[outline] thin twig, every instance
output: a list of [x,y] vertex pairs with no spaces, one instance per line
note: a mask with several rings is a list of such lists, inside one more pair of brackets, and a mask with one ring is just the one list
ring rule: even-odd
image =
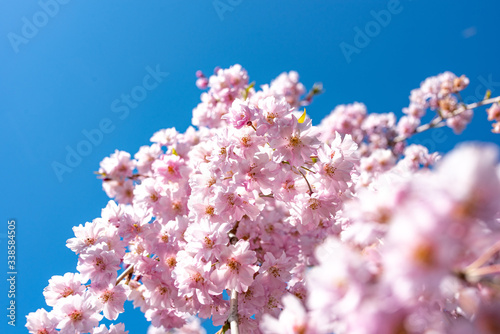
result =
[[[496,97],[487,99],[474,103],[468,105],[462,104],[452,113],[448,116],[444,117],[439,116],[433,119],[430,123],[422,125],[416,128],[412,135],[415,134],[420,133],[429,129],[434,128],[441,127],[445,125],[442,121],[456,116],[466,111],[467,110],[471,110],[481,106],[500,102],[500,96]],[[404,136],[400,136],[394,139],[394,143],[400,142],[409,138],[410,137]]]
[[487,275],[500,273],[500,264],[495,264],[497,265],[486,266],[488,267],[483,267],[472,270],[465,275],[468,277],[478,277]]
[[496,96],[498,97],[486,99],[478,102],[463,106],[463,110],[459,111],[462,112],[466,110],[473,109],[481,106],[490,104],[500,102],[500,96]]
[[311,169],[308,168],[303,166],[302,166],[299,167],[302,168],[314,174],[316,174],[316,172],[311,170]]
[[120,282],[122,280],[128,275],[132,272],[133,272],[134,267],[135,266],[131,265],[118,277],[115,285],[118,285]]
[[488,261],[494,254],[500,250],[500,241],[491,246],[485,253],[484,253],[477,259],[475,261],[465,268],[465,271],[471,271],[480,267]]
[[313,193],[313,192],[312,188],[305,175],[300,169],[297,169],[301,175],[302,175],[306,182],[308,186],[309,190],[309,195],[312,195]]

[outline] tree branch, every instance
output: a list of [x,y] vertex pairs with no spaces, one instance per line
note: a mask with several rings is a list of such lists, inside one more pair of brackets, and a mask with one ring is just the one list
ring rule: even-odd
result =
[[[429,129],[434,128],[441,127],[445,125],[442,121],[456,116],[466,111],[467,110],[471,110],[481,106],[500,102],[500,95],[498,97],[487,99],[474,103],[468,105],[462,104],[449,116],[445,117],[439,116],[435,118],[429,123],[420,126],[416,128],[412,135],[415,134],[420,133]],[[409,138],[405,136],[400,136],[394,139],[394,143],[400,142]]]
[[[238,319],[239,318],[238,313],[238,292],[234,289],[231,290],[230,303],[230,313],[227,321],[230,323],[231,334],[239,334]],[[238,239],[236,235],[239,224],[239,220],[228,233],[229,238],[230,240],[230,244],[233,245],[237,243]]]
[[117,286],[120,282],[122,280],[128,275],[132,273],[135,266],[131,265],[127,268],[126,268],[124,272],[117,278],[115,286],[116,284]]
[[228,318],[229,323],[230,323],[231,334],[239,334],[238,317],[239,319],[238,310],[238,294],[237,292],[235,289],[231,290],[230,309],[230,314]]

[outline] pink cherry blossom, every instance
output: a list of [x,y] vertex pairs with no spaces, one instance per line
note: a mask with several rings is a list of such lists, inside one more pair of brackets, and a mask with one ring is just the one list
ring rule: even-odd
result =
[[259,268],[253,264],[256,262],[255,252],[249,249],[250,247],[249,243],[243,240],[239,240],[235,245],[228,246],[220,255],[219,264],[216,270],[211,274],[211,278],[214,283],[220,290],[225,289],[234,289],[239,292],[245,292],[252,283],[253,279],[253,275]]
[[84,285],[82,285],[81,280],[81,275],[77,273],[67,273],[62,276],[53,276],[49,281],[49,285],[45,288],[43,292],[47,305],[51,306],[55,306],[61,298],[65,298],[72,295],[80,295],[84,293],[86,289]]
[[150,309],[145,312],[146,319],[151,322],[153,326],[158,327],[163,326],[165,329],[178,328],[185,324],[185,320],[183,316],[179,313],[173,310],[167,309],[160,309],[154,308],[156,309]]
[[[488,222],[498,211],[498,205],[496,204],[500,199],[500,181],[496,173],[499,153],[497,148],[493,146],[476,147],[471,145],[465,145],[447,156],[438,167],[438,174],[440,179],[440,183],[447,184],[448,192],[449,196],[456,202],[455,207],[455,216],[460,219],[466,219],[474,217],[478,217],[483,219]],[[492,222],[491,227],[497,229],[497,224]]]
[[[77,272],[52,277],[43,293],[52,312],[41,309],[28,315],[26,327],[33,334],[67,333],[126,334],[124,325],[99,325],[100,319],[117,320],[127,299],[142,311],[151,325],[149,334],[184,333],[204,333],[195,315],[225,329],[236,325],[241,333],[487,333],[496,332],[499,300],[495,285],[500,274],[500,166],[496,146],[471,144],[458,147],[443,157],[421,145],[410,144],[421,132],[445,125],[460,133],[471,121],[476,104],[466,105],[458,94],[469,85],[469,79],[447,72],[426,79],[412,92],[399,120],[395,113],[368,114],[366,106],[358,102],[338,106],[315,127],[310,116],[298,108],[310,104],[323,87],[318,83],[307,93],[296,72],[283,73],[270,83],[255,87],[241,64],[225,69],[217,67],[209,78],[199,71],[197,85],[205,90],[193,112],[193,125],[182,133],[171,127],[153,133],[150,146],[142,146],[135,155],[117,150],[101,162],[99,172],[105,193],[111,198],[99,217],[73,228],[74,235],[66,245],[78,255]],[[494,132],[499,132],[498,102],[487,110]],[[484,106],[499,98],[479,102]]]
[[301,166],[304,162],[309,161],[312,155],[316,155],[316,151],[319,146],[319,140],[315,137],[317,129],[312,126],[312,122],[310,119],[300,124],[293,114],[290,118],[284,119],[279,125],[277,134],[271,134],[270,146],[275,150],[273,154],[278,162],[285,161],[296,167]]
[[500,107],[499,103],[495,103],[488,109],[487,110],[488,116],[488,120],[491,121],[500,121]]
[[60,321],[57,327],[62,334],[70,334],[82,332],[90,332],[99,322],[102,318],[102,315],[100,315],[92,304],[92,300],[87,293],[81,296],[77,294],[61,300],[61,302],[56,304],[54,311],[56,315],[60,320]]
[[290,71],[289,73],[283,73],[279,75],[276,79],[271,82],[270,89],[273,93],[279,96],[283,96],[291,106],[298,106],[300,97],[305,93],[305,88],[302,83],[299,82],[299,77],[298,73],[294,71]]
[[106,232],[106,226],[104,222],[99,219],[95,219],[92,223],[88,222],[84,226],[80,224],[78,227],[73,227],[73,231],[75,235],[75,238],[72,238],[67,241],[67,247],[69,248],[77,254],[84,252],[90,247],[98,244],[107,240],[105,236]]
[[103,174],[106,177],[113,179],[123,179],[132,176],[132,171],[134,167],[134,162],[130,158],[130,154],[126,152],[116,150],[111,156],[106,158],[102,161],[100,166],[99,173]]
[[301,303],[298,298],[290,294],[288,294],[283,297],[284,310],[280,313],[278,320],[266,314],[264,315],[262,323],[260,325],[261,329],[266,333],[282,334],[309,333],[316,333],[318,332],[313,323],[308,317],[307,313],[304,307]]
[[202,219],[197,223],[190,225],[186,231],[185,236],[189,246],[187,252],[191,254],[196,260],[204,259],[206,262],[211,261],[225,249],[227,244],[229,241],[227,234],[231,228],[228,223],[212,223],[206,219]]
[[494,122],[492,132],[495,133],[499,134],[500,132],[500,121],[495,123]]
[[77,269],[80,273],[82,278],[82,282],[86,282],[89,280],[95,281],[103,285],[112,282],[117,276],[117,272],[119,269],[120,260],[116,253],[112,251],[109,251],[107,245],[100,244],[89,249],[85,254],[81,254],[78,263]]
[[156,132],[151,138],[150,141],[154,143],[156,143],[162,146],[171,146],[177,141],[179,134],[179,132],[174,128],[167,128],[169,129],[164,129]]
[[164,154],[159,143],[155,143],[150,146],[142,146],[139,150],[134,156],[136,162],[136,166],[139,174],[144,175],[151,175],[152,171],[151,167],[153,162],[161,155]]
[[26,316],[27,320],[26,326],[30,333],[35,334],[57,334],[58,332],[56,328],[59,322],[59,321],[55,315],[46,311],[45,309],[39,309],[35,312],[31,312]]
[[336,132],[343,136],[347,134],[351,135],[354,141],[359,144],[363,140],[364,134],[362,129],[361,131],[361,126],[366,117],[367,112],[366,107],[364,104],[356,102],[356,103],[345,105],[339,105],[327,116],[322,120],[319,126],[321,133],[321,137],[322,141],[327,143],[336,138]]
[[228,113],[221,118],[226,119],[228,122],[237,129],[241,129],[243,127],[247,125],[251,125],[252,122],[258,112],[256,107],[246,101],[239,99],[235,99],[232,104],[230,108]]
[[190,261],[184,257],[183,263],[177,266],[175,270],[176,278],[178,285],[179,291],[189,296],[195,297],[199,303],[206,305],[212,304],[212,299],[211,295],[217,295],[220,293],[215,285],[210,281],[210,275],[212,264],[209,262],[203,265],[202,265],[192,260]]
[[292,109],[288,103],[285,98],[278,99],[274,96],[270,96],[261,100],[260,100],[258,104],[259,110],[261,110],[260,117],[257,123],[257,129],[256,134],[259,136],[272,132],[270,130],[276,127],[278,123],[282,121],[288,115],[289,115]]
[[[280,282],[278,284],[286,284],[291,278],[290,272],[293,267],[293,260],[287,257],[284,251],[278,259],[271,253],[269,252],[264,255],[264,261],[259,271],[269,278],[271,282],[274,281]],[[273,285],[273,283],[270,284]]]
[[111,284],[106,287],[99,287],[95,289],[90,290],[96,297],[96,304],[103,312],[104,317],[110,320],[116,320],[119,314],[124,312],[124,303],[127,298],[125,292],[125,290],[122,285]]
[[160,159],[155,161],[152,165],[152,168],[155,176],[162,178],[163,182],[176,182],[184,178],[188,175],[189,171],[186,165],[184,160],[178,156],[172,155],[163,155]]

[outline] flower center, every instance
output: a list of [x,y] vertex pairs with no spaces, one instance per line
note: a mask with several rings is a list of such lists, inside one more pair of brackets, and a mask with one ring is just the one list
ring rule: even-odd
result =
[[211,216],[215,215],[214,214],[214,207],[210,205],[206,207],[205,212],[207,214]]
[[67,286],[61,294],[61,296],[65,298],[66,297],[73,294],[74,292],[72,288],[68,287]]
[[233,258],[229,259],[228,258],[227,265],[231,271],[236,272],[237,272],[238,274],[240,266],[242,265]]
[[85,239],[85,243],[88,247],[90,245],[94,245],[95,241],[95,239],[90,237],[88,237]]
[[332,166],[331,164],[325,164],[323,168],[326,174],[330,176],[333,176],[337,168]]
[[251,138],[249,136],[245,136],[241,138],[241,143],[242,141],[243,146],[247,147],[251,146]]
[[235,205],[234,194],[229,194],[227,197],[228,205],[229,203],[232,207],[233,206]]
[[74,321],[81,321],[83,318],[83,316],[81,312],[77,310],[73,311],[73,312],[69,314],[70,319]]
[[267,122],[272,125],[273,123],[274,125],[274,120],[277,116],[278,115],[272,112],[270,113],[268,113],[266,117]]
[[169,289],[168,288],[164,286],[160,286],[158,289],[159,292],[162,296],[168,293],[169,291]]
[[107,303],[109,300],[113,300],[113,293],[108,290],[106,290],[106,291],[101,297],[101,301],[102,299],[103,303]]
[[280,277],[279,269],[274,266],[273,266],[268,269],[268,270],[271,275],[276,278],[279,277]]
[[204,278],[202,277],[200,273],[195,273],[197,274],[192,275],[191,279],[195,282],[197,283],[202,282],[202,283],[204,282]]
[[106,265],[102,259],[103,258],[96,258],[95,262],[95,266],[99,268],[100,270],[104,271],[106,269]]
[[177,262],[175,257],[172,256],[172,257],[167,258],[166,263],[170,268],[171,268],[175,267]]
[[301,141],[299,137],[296,135],[292,136],[289,140],[289,146],[293,147],[297,147],[297,146],[301,145]]
[[181,202],[179,201],[174,201],[172,204],[172,210],[176,212],[179,212],[180,211],[182,206],[181,207]]
[[214,242],[207,236],[204,238],[204,242],[207,248],[212,248],[214,246]]
[[308,207],[313,210],[315,210],[319,208],[321,204],[320,204],[319,200],[315,198],[311,198],[308,203],[309,205]]

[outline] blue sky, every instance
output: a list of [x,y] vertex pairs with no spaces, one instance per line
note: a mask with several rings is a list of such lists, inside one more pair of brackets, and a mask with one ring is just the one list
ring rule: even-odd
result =
[[[196,69],[211,75],[214,66],[226,67],[236,63],[242,64],[257,85],[268,83],[283,71],[297,70],[307,88],[317,81],[322,82],[326,91],[307,109],[315,125],[339,103],[364,102],[370,112],[394,112],[399,115],[408,102],[409,92],[427,77],[449,70],[459,75],[466,74],[472,82],[463,95],[471,103],[483,97],[487,86],[495,96],[500,95],[498,1],[432,1],[428,0],[342,1],[265,1],[235,0],[205,1],[140,1],[0,0],[0,147],[3,182],[1,194],[2,223],[0,229],[2,276],[0,287],[0,308],[7,313],[6,254],[7,220],[14,217],[17,226],[16,327],[7,326],[5,314],[0,317],[0,333],[25,333],[25,314],[45,306],[42,291],[51,276],[76,271],[76,257],[64,244],[72,235],[71,227],[96,218],[108,200],[94,174],[101,160],[118,149],[134,153],[159,129],[174,126],[182,132],[190,125],[192,109],[198,104],[200,92],[194,84]],[[492,134],[483,108],[478,110],[470,127],[460,137],[443,128],[437,138],[427,133],[419,135],[415,140],[445,153],[459,141],[474,140],[500,143],[500,137]],[[112,107],[114,101],[144,85],[144,77],[153,71],[157,73],[156,83],[126,115]],[[89,153],[80,160],[73,160],[71,169],[58,176],[53,170],[54,163],[66,164],[68,152],[79,148]],[[145,333],[147,325],[139,311],[131,311],[132,316],[123,321],[130,333]],[[82,144],[87,134],[98,128],[107,131],[89,147]],[[369,33],[364,40],[359,35]]]

